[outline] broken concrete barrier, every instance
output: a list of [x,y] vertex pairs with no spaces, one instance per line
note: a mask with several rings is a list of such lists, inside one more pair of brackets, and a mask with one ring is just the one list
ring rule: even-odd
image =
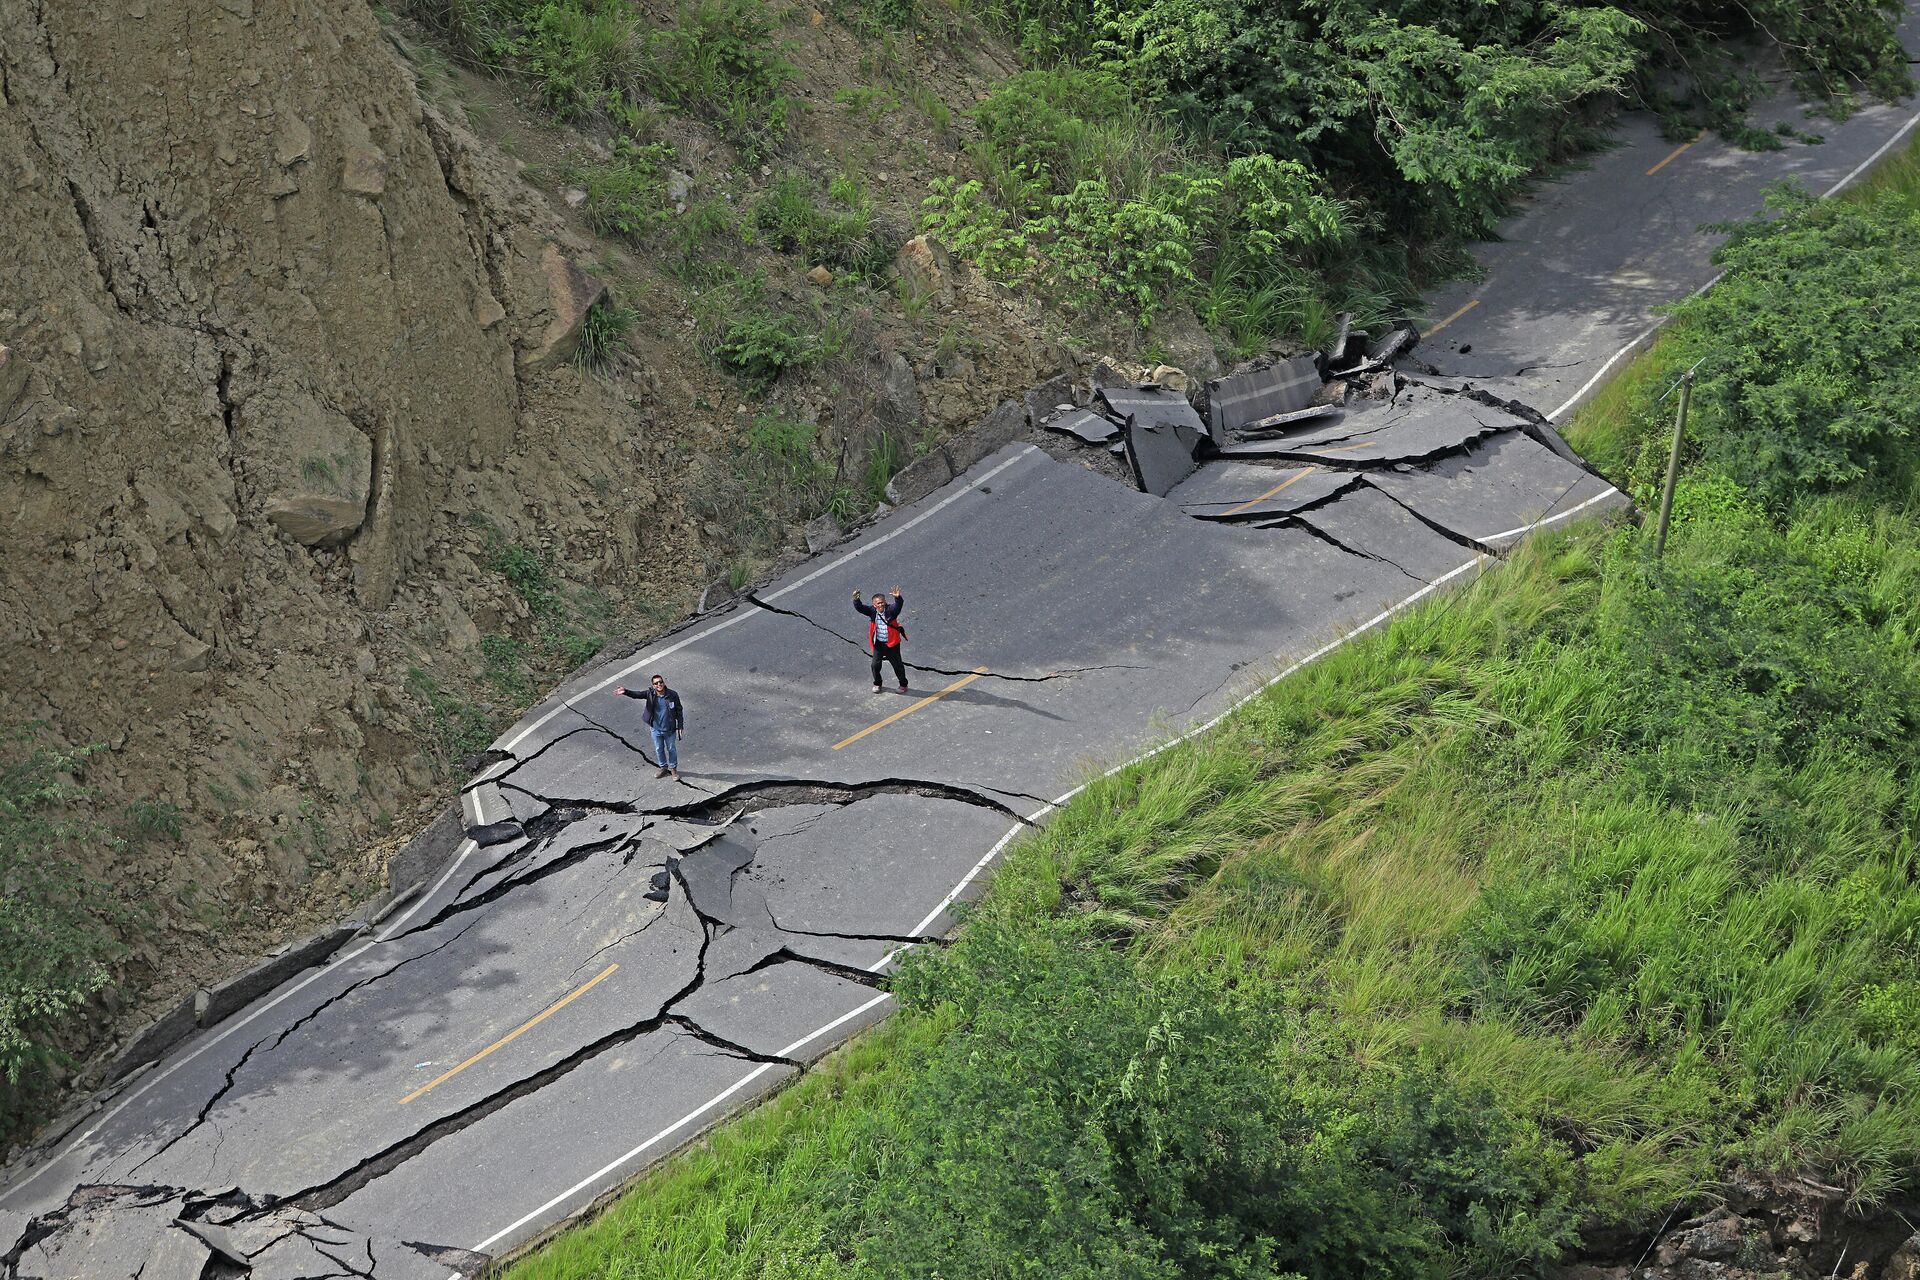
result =
[[320,964],[360,931],[360,924],[354,922],[331,926],[303,941],[196,995],[195,1012],[197,1025],[204,1027],[217,1023],[273,989],[297,973]]
[[952,479],[954,474],[946,456],[937,450],[927,454],[908,465],[890,479],[885,490],[887,501],[896,507],[915,501],[930,494]]
[[1268,368],[1214,380],[1208,386],[1209,428],[1216,444],[1224,443],[1227,434],[1262,420],[1306,408],[1322,385],[1317,359],[1310,355],[1279,362]]
[[947,444],[947,451],[953,473],[957,474],[1021,437],[1027,427],[1027,415],[1022,403],[1009,399],[1001,402],[972,428]]
[[818,554],[832,547],[842,540],[844,535],[838,521],[830,514],[824,514],[807,523],[804,528],[803,535],[810,554]]
[[106,1084],[115,1083],[139,1067],[155,1061],[196,1028],[196,994],[187,997],[134,1037],[107,1066],[103,1079]]

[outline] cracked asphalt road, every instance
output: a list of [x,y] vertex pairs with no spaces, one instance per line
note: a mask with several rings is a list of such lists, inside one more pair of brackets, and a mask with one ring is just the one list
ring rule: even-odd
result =
[[[1824,146],[1751,155],[1706,140],[1680,153],[1632,121],[1623,146],[1548,188],[1485,255],[1487,279],[1440,294],[1429,311],[1449,321],[1413,354],[1437,376],[1409,376],[1391,403],[1361,404],[1206,463],[1163,500],[1018,443],[836,549],[633,659],[577,678],[511,729],[463,797],[470,830],[496,822],[494,843],[465,842],[439,881],[389,921],[107,1094],[97,1115],[15,1172],[0,1197],[0,1273],[10,1276],[135,1275],[151,1256],[191,1277],[216,1238],[257,1276],[331,1274],[395,1277],[466,1271],[587,1204],[887,1011],[878,977],[901,947],[944,933],[951,903],[1010,837],[1106,762],[1132,757],[1221,712],[1267,677],[1475,569],[1536,527],[1623,504],[1542,427],[1649,322],[1649,308],[1698,286],[1712,271],[1696,223],[1748,213],[1775,176],[1797,171],[1825,190],[1895,136],[1911,109],[1874,108],[1825,129]],[[905,585],[913,694],[871,694],[851,592]],[[655,779],[637,703],[610,693],[658,668],[693,704],[680,781]]]

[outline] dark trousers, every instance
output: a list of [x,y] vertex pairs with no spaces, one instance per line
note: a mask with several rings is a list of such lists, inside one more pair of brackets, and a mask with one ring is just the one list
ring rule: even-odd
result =
[[890,661],[900,687],[907,687],[908,681],[900,650],[900,646],[897,642],[892,644],[878,645],[873,648],[871,663],[872,681],[875,686],[881,685],[882,660]]

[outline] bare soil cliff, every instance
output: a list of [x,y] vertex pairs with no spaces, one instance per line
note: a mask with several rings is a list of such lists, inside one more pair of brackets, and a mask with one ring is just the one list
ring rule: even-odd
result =
[[[36,722],[61,745],[103,744],[83,779],[104,812],[141,804],[159,838],[101,851],[94,870],[135,917],[119,988],[152,1008],[378,888],[386,854],[449,796],[457,761],[603,637],[644,632],[684,613],[715,573],[742,563],[738,529],[712,517],[729,499],[722,461],[738,452],[747,392],[700,357],[688,305],[656,266],[594,239],[555,183],[542,193],[453,101],[425,102],[412,67],[361,0],[132,0],[123,10],[0,0],[0,727]],[[964,423],[1051,369],[1049,347],[1012,299],[963,279],[956,298],[913,320],[884,296],[844,309],[855,334],[845,358],[774,389],[785,413],[842,433],[887,412],[921,440]],[[633,302],[638,321],[609,376],[590,376],[568,361],[606,280]],[[950,167],[958,139],[944,137],[887,183],[905,234],[928,175]],[[138,1019],[111,991],[74,1048],[92,1048]],[[782,296],[816,299],[805,260],[770,265]],[[813,17],[796,19],[828,58],[852,62],[856,49]],[[689,126],[682,150],[737,174],[739,159]],[[986,334],[1008,355],[978,369],[961,334]],[[550,127],[538,144],[558,153],[597,143]],[[493,111],[520,121],[511,93],[487,81]],[[877,146],[896,125],[869,124]]]

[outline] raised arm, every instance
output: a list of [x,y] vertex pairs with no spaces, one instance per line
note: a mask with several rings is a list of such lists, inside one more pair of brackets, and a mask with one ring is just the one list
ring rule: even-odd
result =
[[644,689],[629,689],[624,686],[619,686],[613,691],[617,694],[634,699],[646,699],[648,690]]
[[863,599],[860,592],[856,589],[853,593],[853,605],[857,612],[868,617],[872,617],[874,612],[873,607]]
[[888,609],[888,616],[890,620],[899,617],[904,608],[904,597],[900,589],[896,588],[891,593],[891,599]]

